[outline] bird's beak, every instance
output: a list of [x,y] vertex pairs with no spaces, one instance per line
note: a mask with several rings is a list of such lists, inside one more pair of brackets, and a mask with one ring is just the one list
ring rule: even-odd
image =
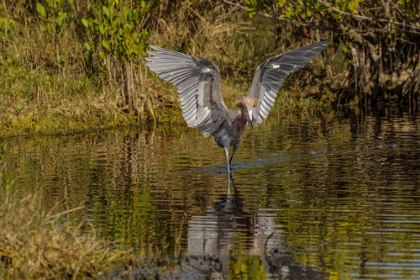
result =
[[249,110],[248,111],[249,117],[249,121],[251,125],[252,129],[253,129],[252,114],[252,109],[251,109]]

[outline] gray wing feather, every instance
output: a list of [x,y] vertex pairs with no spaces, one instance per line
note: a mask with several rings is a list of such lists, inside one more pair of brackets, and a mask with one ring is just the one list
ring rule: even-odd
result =
[[255,125],[260,125],[268,115],[275,101],[279,89],[288,75],[300,69],[325,49],[329,43],[325,41],[314,43],[314,44],[296,49],[268,59],[258,66],[254,75],[252,83],[247,95],[259,99],[258,106],[253,109],[253,114],[252,118]]
[[226,119],[227,113],[227,108],[223,101],[220,90],[220,73],[218,68],[211,62],[203,58],[196,58],[177,52],[154,46],[149,46],[155,50],[147,52],[152,56],[146,58],[148,67],[162,78],[171,83],[177,86],[178,94],[180,98],[183,116],[187,123],[191,127],[199,127],[205,137],[212,135]]

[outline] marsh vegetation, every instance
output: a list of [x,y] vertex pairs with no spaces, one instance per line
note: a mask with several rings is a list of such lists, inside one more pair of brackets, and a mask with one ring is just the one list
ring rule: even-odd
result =
[[55,132],[83,130],[92,127],[106,127],[145,122],[182,122],[175,88],[159,80],[146,69],[143,58],[150,42],[156,45],[209,59],[221,68],[225,98],[228,104],[246,90],[256,66],[268,57],[315,41],[328,40],[332,43],[326,54],[287,81],[278,102],[289,108],[300,108],[346,104],[369,104],[379,102],[396,102],[415,106],[418,92],[418,53],[419,28],[415,23],[418,18],[419,4],[415,1],[398,1],[394,3],[350,1],[329,4],[315,1],[247,1],[235,3],[228,1],[113,1],[46,0],[42,1],[4,1],[0,7],[0,66],[2,73],[0,80],[0,113],[1,135],[34,132]]
[[[143,260],[154,257],[166,276],[170,277],[188,253],[207,254],[198,250],[205,234],[211,233],[221,250],[211,251],[225,256],[224,260],[205,259],[222,274],[234,276],[253,275],[258,279],[264,278],[273,266],[264,262],[269,252],[274,265],[279,259],[294,268],[309,271],[313,268],[337,277],[381,275],[418,277],[418,214],[419,191],[418,140],[419,122],[416,116],[419,86],[419,1],[413,1],[282,1],[203,1],[31,0],[27,1],[1,1],[0,11],[0,144],[7,140],[10,148],[0,148],[0,278],[95,278],[112,275],[156,275],[156,267],[150,269]],[[224,176],[219,176],[225,160],[219,149],[195,131],[185,130],[176,89],[149,72],[143,59],[149,43],[211,60],[221,69],[223,98],[228,106],[246,91],[256,67],[268,57],[320,40],[331,41],[325,54],[286,81],[266,125],[250,132],[237,156],[235,194],[227,197]],[[367,104],[409,105],[405,111],[395,107],[379,107],[382,111],[369,111]],[[96,132],[96,129],[138,124],[145,126]],[[269,233],[258,229],[268,228],[276,233],[275,242],[268,244]],[[359,105],[354,110],[330,111],[342,105]],[[231,268],[228,273],[216,265],[219,261]],[[56,134],[45,137],[34,137],[33,132]],[[208,231],[203,225],[207,222],[218,225]],[[16,134],[31,134],[27,137],[10,137]],[[186,266],[191,267],[194,260],[189,258]]]

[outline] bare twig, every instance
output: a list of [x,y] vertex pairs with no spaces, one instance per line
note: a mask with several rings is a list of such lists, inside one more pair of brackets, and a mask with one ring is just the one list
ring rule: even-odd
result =
[[420,34],[420,26],[418,26],[411,24],[407,24],[409,23],[395,21],[391,19],[374,19],[366,16],[345,12],[330,6],[329,4],[324,2],[325,1],[320,1],[320,3],[321,3],[331,10],[338,13],[357,19],[364,20],[372,22],[377,22],[389,24],[394,24],[398,26],[403,27],[401,29],[417,34]]
[[[373,22],[377,22],[387,24],[392,24],[396,25],[396,28],[407,31],[414,34],[420,34],[420,26],[418,26],[404,22],[400,22],[390,19],[375,19],[362,15],[354,14],[342,11],[333,7],[324,1],[319,1],[328,8],[333,11],[355,19],[368,21]],[[279,16],[279,17],[268,14],[262,12],[258,12],[259,15],[266,17],[275,19],[281,21],[285,21],[293,24],[321,30],[338,32],[341,31],[333,27],[322,25],[318,25],[311,23],[307,23],[295,20],[289,19]],[[224,0],[224,3],[238,7],[245,10],[246,7],[238,3],[233,2],[228,0]]]
[[[268,18],[276,19],[276,20],[288,22],[297,25],[299,25],[315,29],[330,31],[339,32],[339,30],[330,26],[318,25],[311,23],[307,23],[295,20],[289,19],[283,17],[279,17],[271,15],[266,13],[260,12],[258,12],[258,14]],[[240,7],[240,8],[245,10],[246,8],[245,6],[241,5],[238,3],[232,2],[228,0],[224,0],[224,3],[235,6]]]

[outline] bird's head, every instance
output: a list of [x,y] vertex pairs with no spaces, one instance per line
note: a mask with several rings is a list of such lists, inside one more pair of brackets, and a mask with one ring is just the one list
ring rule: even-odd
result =
[[258,105],[258,99],[248,96],[241,96],[236,100],[234,104],[242,110],[246,110],[248,113],[248,121],[251,122],[252,122],[252,109]]

